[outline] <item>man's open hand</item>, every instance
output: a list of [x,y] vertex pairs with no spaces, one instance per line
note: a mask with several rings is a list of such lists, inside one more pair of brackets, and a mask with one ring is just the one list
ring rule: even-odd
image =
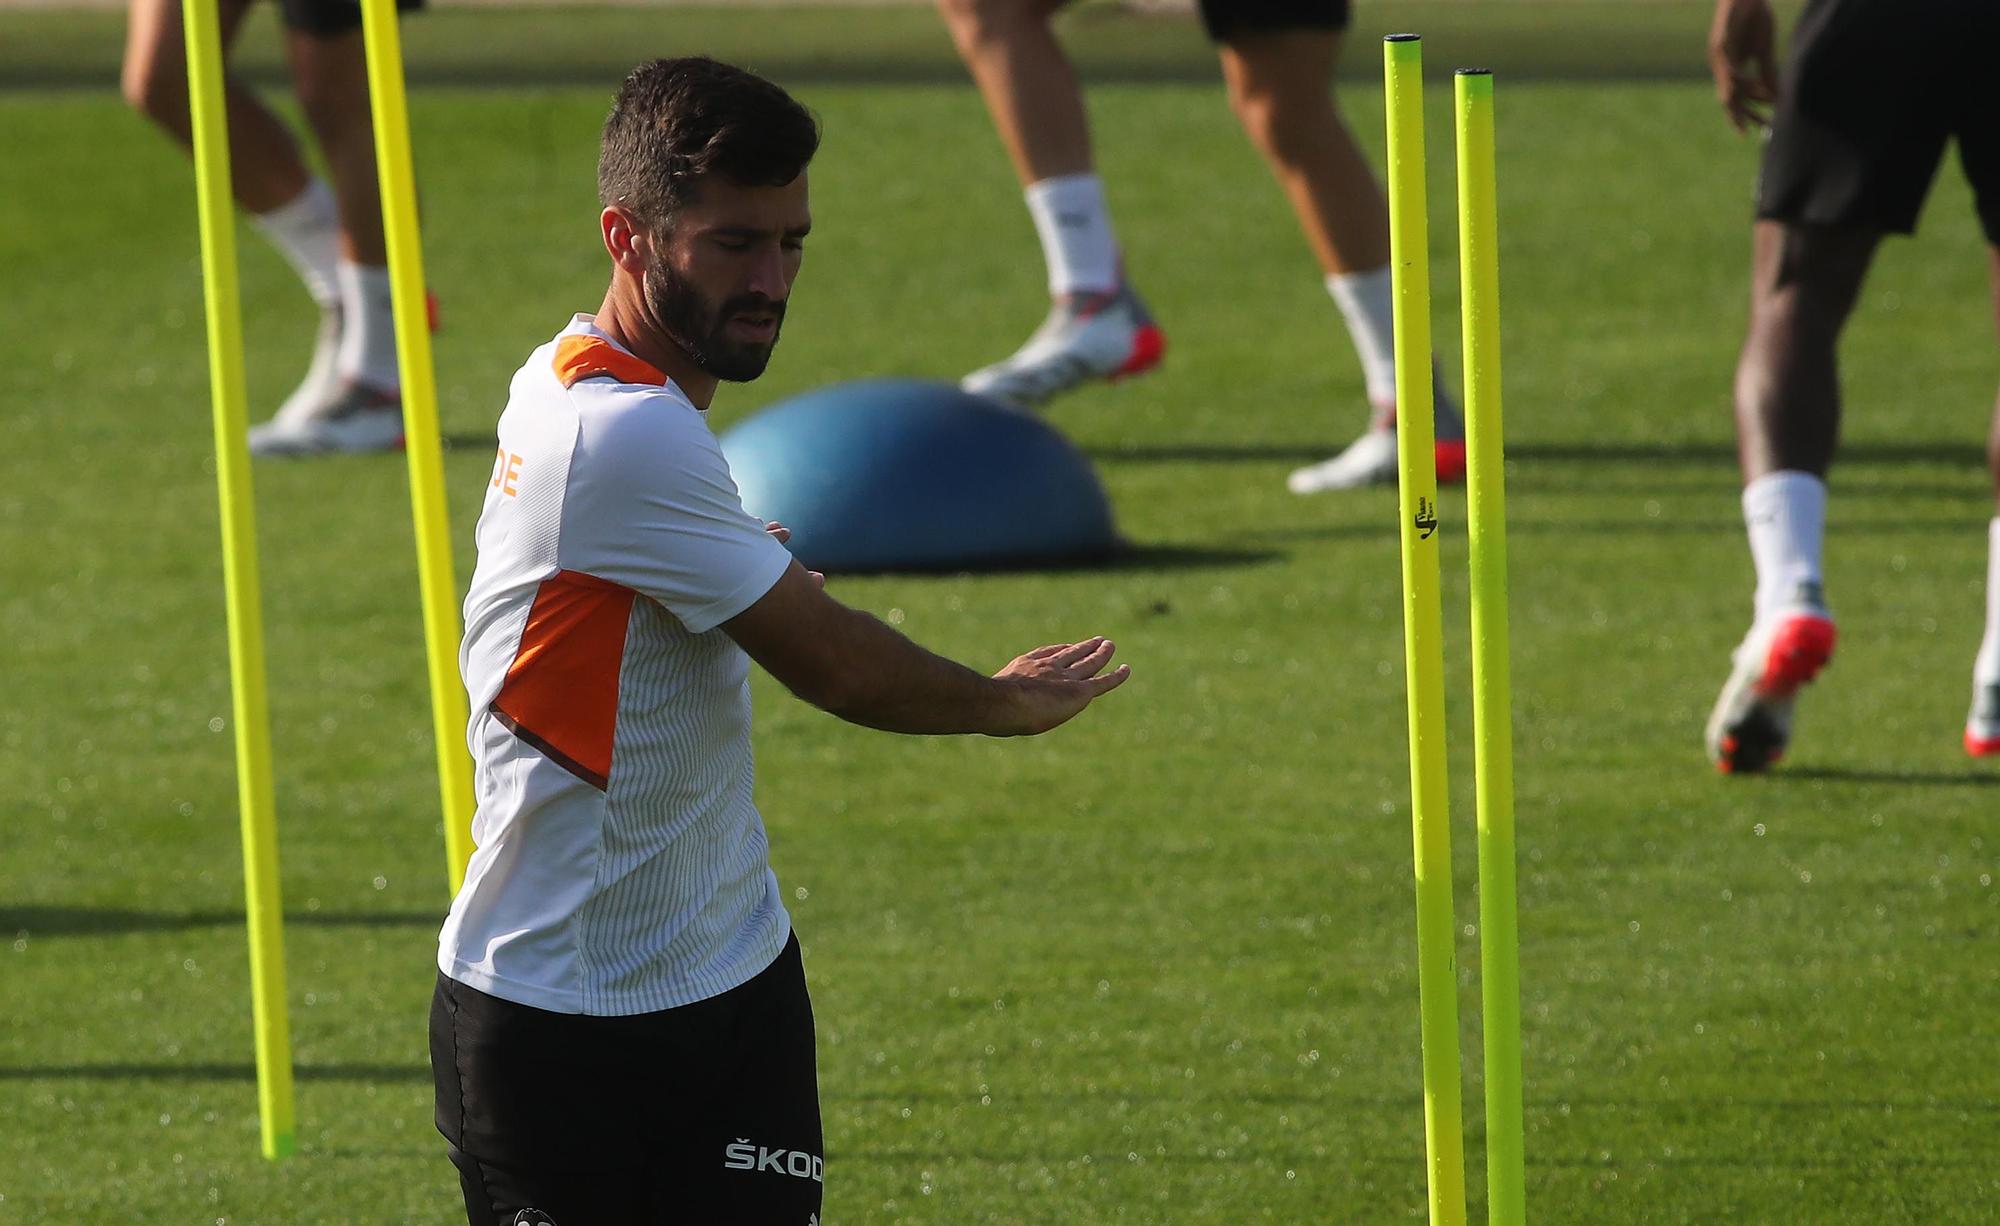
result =
[[1023,654],[994,675],[996,679],[1008,683],[1016,703],[1004,727],[993,735],[1034,735],[1055,728],[1078,714],[1095,698],[1121,685],[1131,674],[1127,664],[1105,673],[1116,649],[1114,643],[1101,635],[1077,643],[1048,645]]

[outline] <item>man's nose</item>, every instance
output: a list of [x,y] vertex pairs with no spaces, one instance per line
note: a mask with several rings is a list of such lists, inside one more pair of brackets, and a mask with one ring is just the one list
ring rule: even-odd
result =
[[782,251],[775,248],[760,254],[752,269],[748,290],[773,300],[782,300],[788,295],[789,285],[787,262]]

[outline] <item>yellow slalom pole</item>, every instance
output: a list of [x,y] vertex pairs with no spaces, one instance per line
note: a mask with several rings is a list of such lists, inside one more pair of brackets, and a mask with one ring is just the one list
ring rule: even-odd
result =
[[1421,43],[1416,35],[1393,35],[1384,44],[1392,282],[1397,394],[1402,562],[1418,935],[1419,981],[1430,1221],[1433,1226],[1463,1226],[1466,1211],[1455,972],[1451,861],[1447,806],[1439,550],[1423,128]]
[[259,580],[247,438],[241,318],[219,20],[214,0],[184,0],[183,7],[216,449],[241,833],[243,848],[262,1153],[271,1160],[287,1157],[295,1148],[293,1076],[289,1039]]
[[1495,1226],[1522,1226],[1525,1220],[1524,1135],[1508,623],[1501,395],[1493,80],[1486,70],[1461,70],[1455,78],[1463,342],[1466,374],[1468,521],[1475,738],[1489,1221]]
[[396,327],[407,461],[410,480],[450,890],[457,893],[473,849],[471,830],[473,799],[470,758],[464,741],[468,712],[457,669],[460,627],[443,479],[433,357],[431,348],[400,37],[394,0],[361,0],[384,229]]

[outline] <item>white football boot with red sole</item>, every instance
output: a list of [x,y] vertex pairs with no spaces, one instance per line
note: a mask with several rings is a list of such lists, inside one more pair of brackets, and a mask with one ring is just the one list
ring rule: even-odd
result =
[[1758,620],[1734,654],[1732,672],[1717,701],[1706,728],[1705,738],[1709,759],[1724,773],[1762,772],[1780,760],[1790,740],[1796,694],[1823,670],[1832,657],[1837,636],[1834,622],[1822,602],[1813,600],[1788,606]]
[[2000,756],[2000,682],[1975,684],[1974,697],[1965,728],[1963,741],[1966,752],[1973,757]]
[[1033,335],[1012,356],[963,377],[961,389],[1021,409],[1034,409],[1059,394],[1096,379],[1115,380],[1147,372],[1161,363],[1166,337],[1128,284],[1108,293],[1063,295]]

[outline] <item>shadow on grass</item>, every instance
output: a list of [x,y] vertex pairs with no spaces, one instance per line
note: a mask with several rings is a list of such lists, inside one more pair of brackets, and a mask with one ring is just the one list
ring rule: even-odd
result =
[[1283,552],[1271,549],[1123,543],[1112,553],[1082,555],[1067,559],[993,559],[970,564],[921,565],[904,567],[827,567],[829,579],[880,577],[894,575],[910,577],[952,577],[964,575],[996,575],[1133,574],[1260,565],[1283,559]]
[[[89,1064],[38,1066],[0,1066],[0,1081],[71,1080],[126,1080],[192,1082],[223,1081],[256,1082],[257,1070],[251,1063],[171,1064],[130,1063],[95,1063]],[[295,1080],[312,1082],[401,1082],[430,1081],[432,1074],[427,1066],[378,1064],[335,1064],[327,1065],[299,1065],[294,1068]]]
[[1085,452],[1095,461],[1141,463],[1246,463],[1281,462],[1304,464],[1326,459],[1339,450],[1340,444],[1325,445],[1234,443],[1171,443],[1158,445],[1086,447]]
[[[1737,470],[1734,443],[1690,441],[1649,443],[1624,441],[1543,442],[1513,443],[1506,446],[1507,459],[1524,463],[1634,463],[1721,468],[1732,474]],[[1188,462],[1240,463],[1285,461],[1310,462],[1326,458],[1346,443],[1336,439],[1320,444],[1252,443],[1171,443],[1128,446],[1097,446],[1084,449],[1095,460],[1139,463]],[[1965,442],[1885,441],[1842,444],[1837,465],[1892,464],[1962,464],[1973,469],[1985,468],[1981,441],[1969,437]],[[462,445],[471,446],[475,440],[467,436]],[[480,445],[491,446],[490,440],[480,439]]]
[[[1719,465],[1735,470],[1736,454],[1733,442],[1588,442],[1515,443],[1507,447],[1507,458],[1527,462],[1638,462],[1650,464]],[[1983,442],[1970,436],[1963,442],[1917,441],[1874,441],[1842,443],[1835,466],[1870,463],[1899,464],[1917,463],[1958,464],[1984,469]]]
[[1118,573],[1202,569],[1259,565],[1279,560],[1284,556],[1280,551],[1269,549],[1159,544],[1128,543],[1115,554],[1071,567],[1023,568],[1052,570],[1079,569]]
[[[1654,537],[1720,536],[1741,538],[1745,529],[1738,519],[1693,520],[1671,516],[1649,517],[1598,517],[1588,520],[1547,520],[1510,516],[1505,527],[1509,537]],[[1376,523],[1319,525],[1263,530],[1245,535],[1248,540],[1282,543],[1395,537],[1396,522],[1386,519]],[[1843,524],[1838,531],[1841,538],[1942,534],[1970,531],[1980,526],[1949,519],[1901,519]],[[1466,529],[1462,521],[1448,525],[1447,536],[1462,538]]]
[[1910,771],[1890,769],[1825,767],[1785,767],[1770,777],[1775,782],[1789,779],[1846,783],[1861,783],[1948,787],[1972,787],[1976,788],[2000,786],[2000,773],[1979,774],[1936,771]]
[[[1601,517],[1590,521],[1541,521],[1510,516],[1506,526],[1509,537],[1553,535],[1569,537],[1634,536],[1743,535],[1743,524],[1738,520],[1693,521],[1668,517],[1620,518]],[[1247,535],[1250,540],[1285,542],[1395,538],[1399,527],[1393,519],[1385,518],[1376,523],[1317,525],[1265,530]],[[1463,521],[1449,525],[1447,535],[1463,538]],[[1928,531],[1938,525],[1922,525]]]
[[[50,906],[0,906],[0,934],[26,933],[30,938],[57,936],[84,936],[183,931],[207,928],[241,928],[247,921],[242,911],[155,912],[134,909]],[[351,927],[362,928],[437,927],[443,923],[443,911],[371,912],[308,911],[286,914],[284,924],[297,927]]]

